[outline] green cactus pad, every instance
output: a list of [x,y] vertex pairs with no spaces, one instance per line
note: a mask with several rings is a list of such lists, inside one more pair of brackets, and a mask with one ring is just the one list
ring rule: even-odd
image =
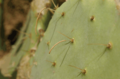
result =
[[[31,79],[115,79],[113,78],[118,79],[120,78],[120,56],[119,52],[120,50],[119,46],[120,41],[119,36],[120,30],[120,16],[119,12],[116,7],[114,0],[68,0],[68,1],[64,3],[61,7],[56,10],[54,15],[52,19],[49,24],[48,28],[42,41],[38,47],[38,49],[35,56],[35,60],[36,60],[38,64],[37,66],[33,66],[31,75]],[[67,40],[58,44],[51,50],[50,55],[49,53],[50,49],[58,42],[62,40]],[[74,44],[69,41],[72,40],[68,38],[71,38],[74,38]],[[56,62],[56,66],[53,66],[51,62]],[[86,74],[82,73],[82,72],[85,68],[86,72]],[[60,34],[59,32],[63,33],[64,35]],[[78,68],[70,67],[74,66]],[[63,12],[65,14],[62,16]],[[46,44],[49,42],[49,45]],[[70,37],[67,38],[66,36]],[[81,69],[76,69],[79,68]]]

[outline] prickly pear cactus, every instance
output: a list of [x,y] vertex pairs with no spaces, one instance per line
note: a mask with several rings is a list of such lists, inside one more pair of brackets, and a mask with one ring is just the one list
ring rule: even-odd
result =
[[35,65],[34,64],[31,73],[31,79],[115,79],[113,78],[118,79],[120,78],[120,65],[119,60],[120,62],[120,57],[119,50],[120,52],[119,46],[120,40],[119,36],[120,32],[120,14],[118,10],[118,5],[116,8],[116,4],[114,0],[67,0],[62,6],[55,11],[55,13],[50,22],[47,30],[44,36],[42,41],[39,45],[35,55],[35,59],[37,62],[37,66]]

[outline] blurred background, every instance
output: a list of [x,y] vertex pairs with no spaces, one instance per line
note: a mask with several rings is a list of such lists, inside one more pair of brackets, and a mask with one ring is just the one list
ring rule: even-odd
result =
[[[21,44],[25,42],[22,41],[20,44],[19,41],[24,40],[22,39],[20,40],[20,36],[22,33],[24,37],[26,32],[27,32],[27,28],[31,27],[35,28],[36,24],[37,18],[39,18],[38,24],[37,25],[37,29],[40,30],[42,29],[44,31],[46,30],[50,20],[52,17],[53,13],[52,13],[47,9],[43,10],[42,13],[41,10],[45,7],[50,8],[51,8],[51,12],[53,8],[55,11],[55,5],[54,7],[53,2],[57,5],[60,6],[66,0],[55,0],[52,2],[51,0],[0,0],[0,79],[23,79],[21,78],[16,77],[17,75],[17,68],[19,67],[20,63],[19,63],[23,57],[26,53],[18,54],[16,56],[16,53],[20,53],[20,51],[18,51],[22,48]],[[42,16],[37,17],[39,16],[37,15],[41,12],[42,15]],[[13,63],[13,58],[15,61],[15,58],[17,63],[16,65],[14,61]],[[14,66],[14,65],[16,66],[11,69],[11,65]],[[46,17],[47,19],[47,20],[45,19]],[[32,26],[29,25],[33,24],[32,25]],[[32,19],[32,23],[31,21]],[[31,18],[32,17],[34,18]]]

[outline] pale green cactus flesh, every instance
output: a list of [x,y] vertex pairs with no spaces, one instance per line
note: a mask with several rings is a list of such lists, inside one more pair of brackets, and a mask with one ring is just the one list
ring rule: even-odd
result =
[[[119,28],[120,30],[120,15],[115,3],[114,0],[67,0],[61,7],[56,10],[54,15],[51,20],[42,41],[38,47],[38,48],[35,55],[35,60],[37,61],[38,65],[34,65],[32,69],[31,78],[32,79],[115,79],[113,78],[118,79],[120,78],[120,55],[119,51],[120,51],[119,45],[120,41],[119,35],[120,33]],[[65,40],[67,40],[58,44],[51,50],[51,49],[57,42]],[[74,43],[70,42],[70,41],[73,37],[74,39]],[[50,62],[55,62],[57,64],[54,66],[52,66],[53,63]],[[85,69],[86,73],[84,75],[83,71]],[[59,32],[63,33],[64,35],[60,34]],[[77,67],[81,69],[74,68]],[[51,51],[50,53],[49,55],[49,51]],[[69,38],[65,37],[68,36]],[[74,66],[76,67],[71,67]]]

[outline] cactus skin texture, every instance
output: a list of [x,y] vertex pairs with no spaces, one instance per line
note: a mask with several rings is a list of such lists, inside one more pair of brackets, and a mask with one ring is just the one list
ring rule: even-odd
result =
[[[35,58],[38,64],[37,66],[34,65],[31,72],[31,79],[120,79],[120,52],[119,54],[120,48],[119,49],[120,37],[119,38],[120,31],[120,16],[119,12],[116,7],[114,0],[68,0],[68,1],[64,3],[61,7],[56,10],[54,15],[51,20],[42,41],[38,47],[38,49],[36,52]],[[71,43],[69,39],[63,35],[57,32],[60,32],[66,35],[71,38],[74,38],[74,43]],[[49,53],[49,52],[53,45],[62,40],[67,40],[65,41],[60,43],[53,48],[50,54]],[[80,72],[83,72],[79,69],[69,66],[70,65],[86,70],[86,74]],[[52,63],[46,61],[56,62],[56,66],[52,66]],[[62,16],[62,15],[64,11],[64,16]],[[47,45],[48,43],[49,41],[49,45]]]
[[8,70],[8,74],[12,74],[17,68],[18,70],[17,66],[24,63],[25,64],[29,62],[29,57],[28,60],[24,58],[27,56],[30,57],[28,56],[32,53],[30,51],[31,49],[36,47],[37,48],[36,44],[37,45],[39,35],[37,35],[35,34],[35,30],[34,26],[36,22],[36,18],[34,12],[30,10],[28,15],[27,20],[20,33],[21,33],[19,37],[19,41],[18,39],[14,47],[11,51],[11,53],[12,59],[11,57]]

